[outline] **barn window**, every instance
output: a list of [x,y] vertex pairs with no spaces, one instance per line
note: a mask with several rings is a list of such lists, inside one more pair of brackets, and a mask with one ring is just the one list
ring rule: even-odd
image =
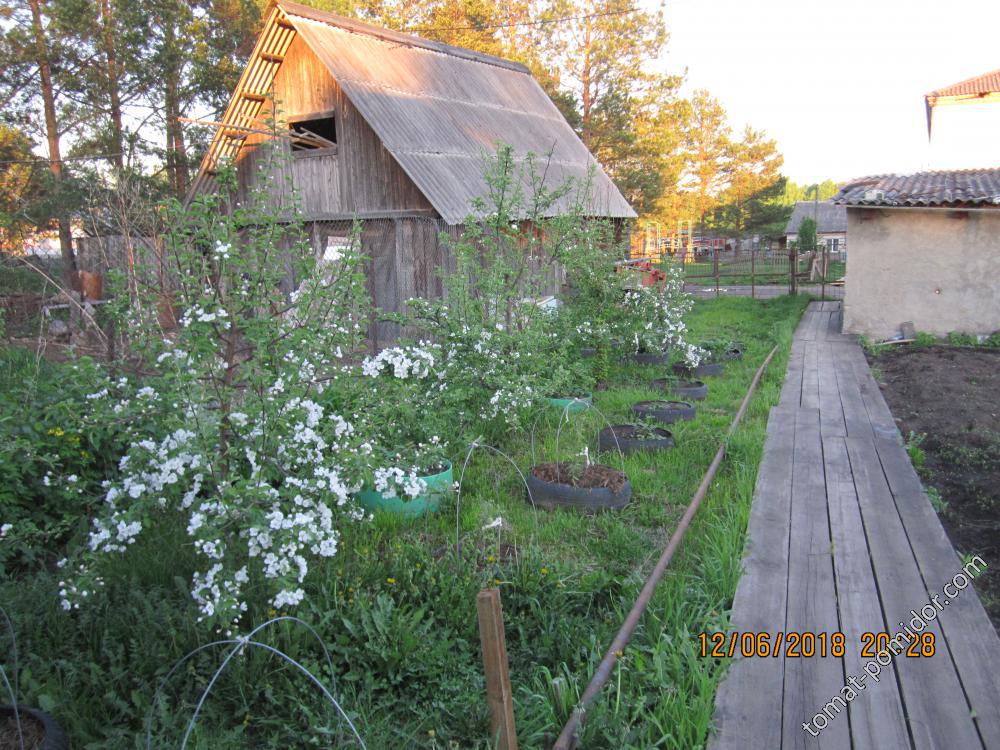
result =
[[335,118],[331,113],[325,116],[289,121],[290,135],[295,136],[292,145],[292,151],[306,151],[337,146],[337,132]]

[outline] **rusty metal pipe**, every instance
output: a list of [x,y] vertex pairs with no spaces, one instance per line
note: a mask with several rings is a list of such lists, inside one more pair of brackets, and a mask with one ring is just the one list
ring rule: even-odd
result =
[[585,717],[587,708],[597,697],[611,676],[619,655],[627,645],[684,535],[709,488],[726,452],[726,445],[745,414],[752,396],[764,372],[777,350],[775,345],[758,369],[738,410],[727,432],[689,505],[621,627],[608,649],[581,697],[579,706],[567,722],[551,750],[570,750],[575,747],[577,732]]

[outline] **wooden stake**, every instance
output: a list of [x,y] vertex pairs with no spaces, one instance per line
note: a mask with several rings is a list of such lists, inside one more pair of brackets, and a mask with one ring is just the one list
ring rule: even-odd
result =
[[497,588],[483,589],[477,596],[478,618],[486,681],[487,699],[491,722],[491,728],[497,750],[514,750],[518,748],[508,667],[500,592]]

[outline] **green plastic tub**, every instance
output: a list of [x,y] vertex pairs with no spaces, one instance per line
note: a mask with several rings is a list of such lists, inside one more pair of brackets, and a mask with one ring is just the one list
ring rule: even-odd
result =
[[394,495],[386,496],[371,488],[366,488],[356,494],[356,498],[363,507],[371,513],[382,511],[406,517],[417,517],[438,511],[440,499],[451,492],[453,488],[453,465],[446,461],[447,466],[445,470],[437,474],[421,477],[428,485],[425,493],[411,500],[404,500]]
[[577,413],[586,410],[592,403],[592,393],[585,396],[574,398],[548,398],[547,400],[550,406],[561,411],[566,410],[570,413]]

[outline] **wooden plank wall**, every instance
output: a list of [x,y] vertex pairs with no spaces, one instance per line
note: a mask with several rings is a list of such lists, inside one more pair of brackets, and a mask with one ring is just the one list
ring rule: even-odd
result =
[[74,240],[79,270],[105,274],[112,268],[127,271],[131,267],[139,284],[151,286],[158,284],[168,276],[168,270],[161,255],[156,252],[153,240],[142,237],[127,238],[122,235],[107,235],[99,237],[82,237]]
[[307,151],[291,152],[290,142],[283,139],[274,144],[291,163],[291,176],[280,157],[260,172],[264,159],[263,143],[270,140],[267,135],[249,134],[237,159],[241,196],[245,198],[249,186],[261,178],[272,178],[270,189],[277,204],[284,204],[288,201],[287,179],[291,177],[306,215],[361,213],[384,211],[433,210],[430,204],[383,145],[369,125],[345,96],[341,88],[301,38],[297,37],[291,44],[275,77],[273,94],[274,106],[268,101],[262,107],[256,127],[267,130],[270,117],[282,122],[305,115],[332,112],[336,121],[338,148],[336,154],[312,154]]

